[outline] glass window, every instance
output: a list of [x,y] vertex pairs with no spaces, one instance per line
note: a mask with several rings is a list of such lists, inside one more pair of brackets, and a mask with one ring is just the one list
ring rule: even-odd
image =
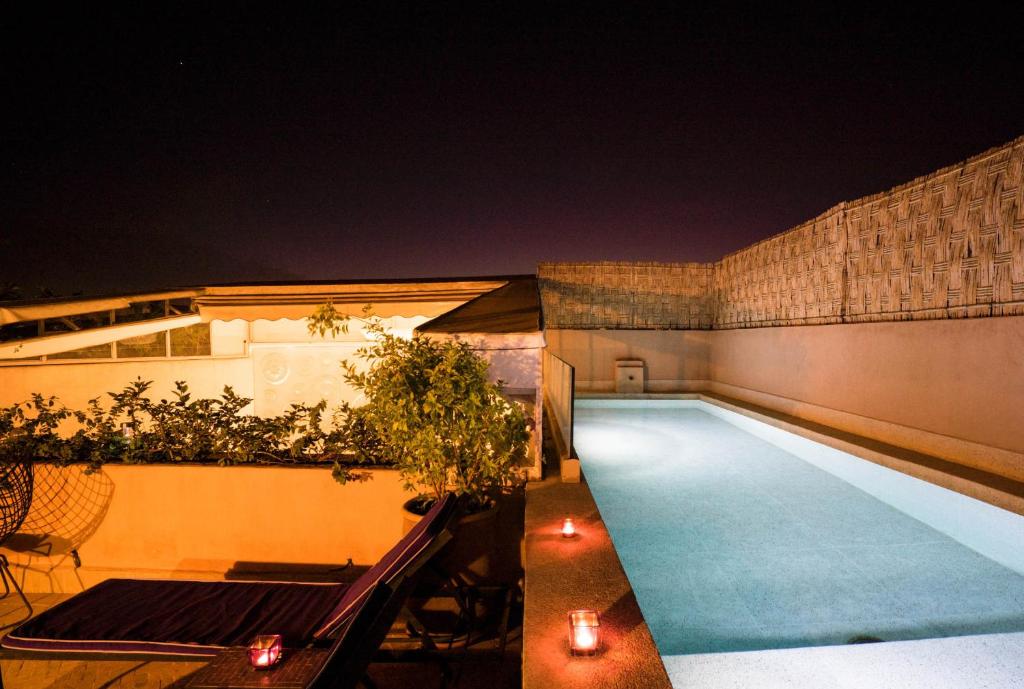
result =
[[163,357],[167,355],[166,348],[166,331],[147,334],[117,341],[117,358],[158,357]]
[[122,323],[135,322],[157,318],[163,318],[166,314],[164,301],[152,301],[150,302],[139,302],[131,304],[129,307],[121,309],[115,310],[115,323]]
[[72,332],[110,325],[110,312],[94,312],[86,314],[79,314],[60,318],[46,319],[44,323],[44,335]]
[[38,321],[30,321],[16,323],[0,326],[0,342],[34,338],[39,335],[39,326]]
[[210,325],[206,322],[182,328],[170,330],[171,348],[171,356],[209,356],[211,352],[211,344]]
[[52,354],[47,355],[47,359],[103,359],[112,357],[112,348],[110,344],[99,345]]
[[169,315],[184,314],[196,312],[196,308],[192,302],[192,298],[182,298],[180,299],[169,300],[168,305]]

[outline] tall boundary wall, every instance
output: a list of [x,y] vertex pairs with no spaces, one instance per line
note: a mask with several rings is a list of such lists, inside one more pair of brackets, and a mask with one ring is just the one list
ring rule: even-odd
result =
[[648,392],[712,392],[808,421],[1024,482],[1024,429],[1019,410],[1024,409],[1024,141],[1024,137],[883,193],[839,204],[806,223],[708,264],[594,263],[546,263],[539,266],[549,349],[575,367],[578,391],[607,392],[614,389],[614,361],[620,358],[645,360]]
[[547,327],[575,329],[714,329],[1018,315],[1024,314],[1024,136],[1009,143],[884,192],[837,205],[805,223],[729,255],[715,263],[540,263],[539,272]]

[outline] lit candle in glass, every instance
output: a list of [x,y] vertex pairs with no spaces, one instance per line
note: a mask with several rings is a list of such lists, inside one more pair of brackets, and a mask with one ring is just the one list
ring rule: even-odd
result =
[[281,658],[282,646],[282,639],[281,635],[257,635],[248,648],[250,664],[256,669],[268,669],[274,666]]
[[569,632],[570,650],[573,655],[592,655],[598,652],[600,644],[600,617],[598,612],[594,610],[577,610],[569,613]]
[[573,538],[576,534],[576,532],[573,518],[568,517],[563,520],[561,531],[562,538]]

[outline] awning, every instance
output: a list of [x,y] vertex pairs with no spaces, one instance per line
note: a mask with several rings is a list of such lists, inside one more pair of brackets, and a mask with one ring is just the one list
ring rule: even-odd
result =
[[500,287],[481,295],[465,304],[430,321],[417,328],[418,333],[453,334],[459,333],[488,334],[536,333],[542,331],[542,316],[540,296],[537,279],[529,277],[511,281]]
[[187,314],[183,315],[115,325],[10,342],[0,343],[0,359],[18,359],[31,358],[74,350],[108,343],[124,339],[191,326],[201,322],[200,314]]
[[63,298],[0,303],[0,325],[29,321],[66,317],[88,313],[100,312],[127,308],[134,303],[195,297],[203,292],[198,289],[181,290],[89,298]]
[[241,319],[249,321],[287,319],[298,320],[310,316],[316,308],[330,300],[339,313],[351,316],[361,316],[365,306],[370,305],[373,314],[382,317],[400,316],[405,317],[423,316],[432,318],[449,311],[480,295],[506,284],[506,279],[489,280],[364,282],[359,283],[216,286],[206,288],[203,295],[194,300],[204,321]]

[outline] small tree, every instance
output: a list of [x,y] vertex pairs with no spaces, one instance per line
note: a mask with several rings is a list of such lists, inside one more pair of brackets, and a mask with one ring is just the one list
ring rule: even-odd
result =
[[364,440],[368,430],[375,439],[374,450],[398,468],[408,489],[423,490],[421,507],[441,498],[447,491],[471,495],[479,507],[485,504],[493,493],[519,480],[519,467],[528,447],[529,427],[523,408],[502,396],[503,384],[488,381],[488,362],[473,352],[466,343],[449,340],[438,341],[419,335],[406,339],[389,334],[376,321],[368,324],[374,343],[357,351],[357,356],[369,362],[369,370],[359,371],[351,362],[345,362],[345,380],[367,398],[365,407],[345,410],[360,422],[358,426]]

